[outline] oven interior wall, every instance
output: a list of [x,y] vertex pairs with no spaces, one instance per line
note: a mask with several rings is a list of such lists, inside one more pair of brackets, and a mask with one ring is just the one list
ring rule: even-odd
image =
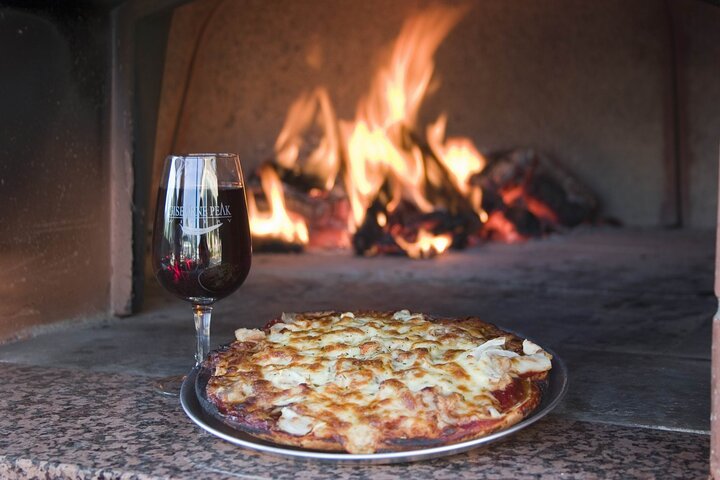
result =
[[3,88],[0,93],[0,200],[2,204],[0,230],[0,341],[36,325],[71,318],[105,315],[107,311],[109,282],[109,222],[108,167],[104,150],[107,76],[108,27],[107,16],[86,5],[81,8],[69,2],[63,5],[0,6],[0,66]]
[[[435,57],[438,88],[425,102],[419,123],[422,127],[444,111],[449,113],[448,134],[470,136],[482,151],[528,146],[550,153],[596,192],[604,204],[604,212],[628,225],[709,227],[715,224],[718,134],[720,124],[720,8],[694,0],[585,2],[580,0],[490,1],[472,3],[472,9],[442,44]],[[357,100],[366,92],[384,46],[391,43],[406,16],[430,3],[410,0],[389,3],[375,0],[365,2],[317,0],[310,2],[200,0],[176,9],[171,24],[158,120],[153,186],[156,182],[162,158],[170,152],[205,151],[238,151],[247,171],[273,155],[273,145],[291,102],[301,93],[321,84],[329,89],[338,117],[352,120]]]
[[717,158],[720,142],[720,6],[694,1],[685,0],[681,2],[673,2],[678,46],[679,122],[679,153],[681,161],[680,182],[686,185],[683,191],[684,217],[689,225],[715,228],[718,196],[717,173]]

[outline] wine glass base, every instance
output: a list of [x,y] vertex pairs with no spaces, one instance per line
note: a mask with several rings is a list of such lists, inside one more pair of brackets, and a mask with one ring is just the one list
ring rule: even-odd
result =
[[158,379],[153,382],[153,387],[156,392],[169,397],[179,397],[181,387],[186,375],[175,375]]

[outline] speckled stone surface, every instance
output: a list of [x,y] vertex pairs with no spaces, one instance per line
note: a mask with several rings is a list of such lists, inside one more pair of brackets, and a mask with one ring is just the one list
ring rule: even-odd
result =
[[456,456],[413,464],[366,466],[343,466],[318,462],[294,461],[244,450],[206,434],[185,417],[176,399],[161,396],[153,391],[148,377],[2,364],[2,382],[0,389],[0,478],[121,478],[125,479],[166,478],[351,479],[424,478],[447,479],[473,478],[701,478],[707,473],[709,436],[572,421],[552,416],[499,443]]

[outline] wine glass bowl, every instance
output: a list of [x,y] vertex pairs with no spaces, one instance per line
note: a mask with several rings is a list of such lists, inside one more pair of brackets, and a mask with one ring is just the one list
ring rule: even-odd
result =
[[[239,160],[236,154],[203,153],[167,157],[158,194],[152,245],[152,267],[158,282],[169,292],[193,305],[197,337],[196,363],[200,363],[208,353],[210,321],[213,304],[239,288],[247,277],[251,264],[252,249],[243,177]],[[163,390],[172,389],[177,392],[174,385]]]

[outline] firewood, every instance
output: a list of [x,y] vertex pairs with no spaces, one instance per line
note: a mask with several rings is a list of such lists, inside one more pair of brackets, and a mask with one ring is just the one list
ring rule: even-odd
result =
[[[483,207],[488,213],[513,207],[522,207],[532,212],[534,217],[539,217],[547,223],[550,217],[554,216],[554,220],[561,226],[571,227],[586,222],[594,222],[597,218],[600,203],[592,192],[557,162],[547,156],[530,149],[517,149],[488,155],[489,162],[483,171],[471,177],[470,184],[483,189]],[[518,189],[519,194],[514,196],[514,200],[507,204],[502,197],[514,189]],[[534,227],[526,227],[532,231],[538,230]]]

